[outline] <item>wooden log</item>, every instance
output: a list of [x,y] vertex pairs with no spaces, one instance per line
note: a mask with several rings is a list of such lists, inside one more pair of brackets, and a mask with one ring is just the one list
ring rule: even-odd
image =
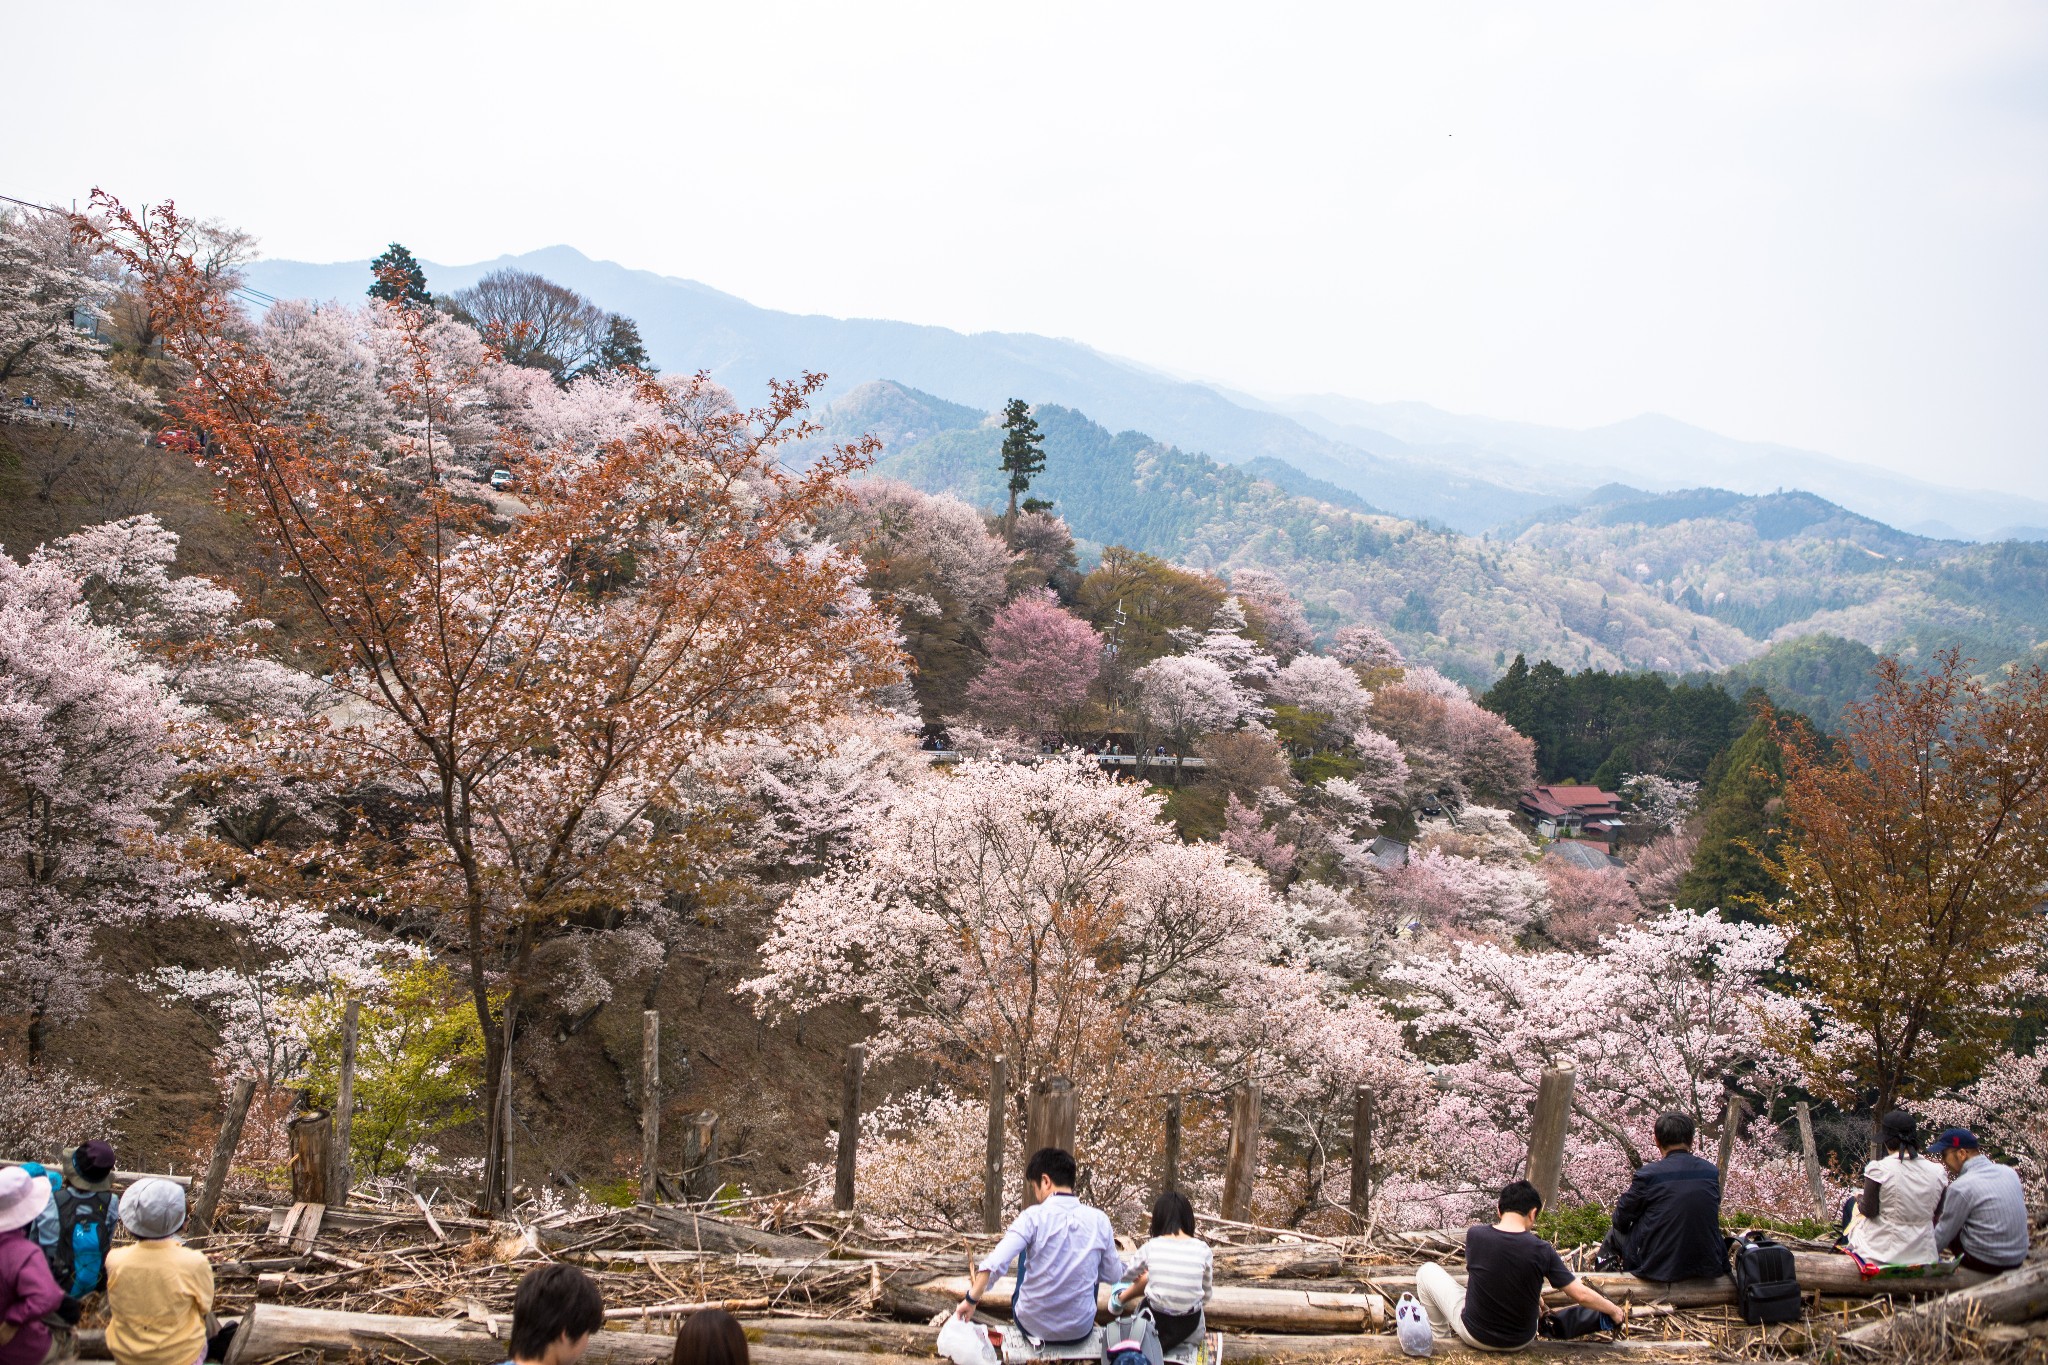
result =
[[[423,1356],[451,1365],[492,1365],[505,1359],[510,1314],[486,1324],[467,1320],[332,1311],[258,1302],[244,1317],[227,1356],[227,1365],[242,1365],[308,1353],[339,1358],[380,1359]],[[593,1335],[583,1360],[590,1365],[670,1365],[676,1339],[665,1333],[601,1331]],[[749,1352],[756,1365],[846,1365],[845,1350],[765,1345]],[[897,1365],[913,1357],[878,1352],[862,1354],[863,1365]],[[94,1345],[104,1353],[103,1334]],[[929,1361],[933,1354],[929,1349],[918,1358]]]
[[659,1059],[660,1053],[661,1016],[658,1010],[643,1010],[642,1093],[641,1097],[642,1157],[639,1202],[650,1204],[658,1202],[660,1193],[659,1145],[660,1141],[661,1094]]
[[1718,1147],[1716,1163],[1724,1189],[1729,1176],[1735,1142],[1743,1119],[1747,1111],[1747,1100],[1738,1092],[1730,1091],[1727,1098]]
[[[169,1180],[189,1190],[193,1182],[193,1176],[166,1173],[125,1170],[115,1170],[109,1177],[111,1188],[118,1192],[143,1179],[154,1179]],[[0,1161],[1,1166],[20,1166],[30,1164],[28,1159]],[[51,1161],[37,1161],[47,1170],[57,1170],[57,1164]]]
[[1562,1178],[1564,1151],[1570,1128],[1576,1074],[1575,1065],[1570,1059],[1560,1059],[1559,1064],[1541,1071],[1532,1120],[1531,1136],[1525,1175],[1537,1189],[1547,1209],[1555,1209]]
[[1165,1097],[1163,1117],[1164,1136],[1163,1143],[1163,1166],[1160,1185],[1161,1191],[1176,1190],[1179,1186],[1183,1131],[1183,1096],[1175,1093]]
[[332,1122],[327,1110],[314,1110],[294,1116],[287,1124],[290,1149],[290,1183],[294,1202],[324,1205],[327,1201],[328,1176],[331,1169]]
[[1985,1324],[2022,1322],[2048,1314],[2048,1262],[2035,1262],[1989,1278],[1888,1318],[1841,1334],[1837,1344],[1857,1352],[1886,1356],[1895,1355],[1915,1338],[1938,1331],[1945,1324],[1966,1321]]
[[847,1047],[843,1064],[840,1125],[837,1148],[833,1205],[836,1211],[847,1212],[854,1208],[856,1164],[861,1106],[861,1092],[865,1053],[864,1045],[856,1043]]
[[677,1249],[728,1252],[747,1252],[774,1256],[815,1258],[823,1252],[820,1244],[808,1239],[764,1231],[730,1220],[704,1215],[689,1209],[666,1206],[638,1205],[637,1210],[656,1237]]
[[1355,1092],[1351,1152],[1349,1212],[1353,1230],[1362,1231],[1368,1226],[1370,1208],[1372,1144],[1374,1117],[1374,1098],[1370,1090],[1360,1086]]
[[[1794,1252],[1795,1272],[1803,1291],[1833,1298],[1860,1299],[1940,1295],[1954,1286],[1951,1276],[1866,1279],[1848,1256],[1837,1253]],[[1657,1283],[1628,1275],[1593,1272],[1581,1276],[1584,1282],[1612,1299],[1637,1304],[1662,1304],[1679,1309],[1735,1304],[1736,1298],[1732,1277]],[[1374,1289],[1393,1298],[1414,1289],[1414,1271],[1403,1267],[1400,1271],[1370,1275],[1366,1282]],[[1548,1291],[1547,1300],[1557,1303],[1568,1302],[1560,1292]],[[1453,1278],[1463,1282],[1463,1268],[1452,1270]]]
[[1800,1101],[1794,1106],[1806,1177],[1817,1209],[1823,1218],[1831,1217],[1833,1213],[1829,1205],[1822,1165],[1819,1161],[1808,1102]]
[[[743,1317],[740,1322],[750,1344],[840,1350],[849,1359],[879,1352],[911,1356],[931,1354],[937,1332],[927,1324],[889,1323],[836,1319]],[[1301,1362],[1400,1358],[1398,1342],[1392,1335],[1274,1335],[1230,1333],[1225,1337],[1224,1356],[1228,1362]],[[1656,1358],[1661,1352],[1708,1353],[1708,1343],[1644,1340],[1609,1344],[1585,1342],[1537,1343],[1522,1354],[1576,1359],[1589,1352],[1591,1358]],[[1436,1341],[1436,1359],[1464,1360],[1484,1358],[1467,1350],[1454,1339]]]
[[[1376,1304],[1384,1313],[1384,1302],[1377,1293],[1319,1293],[1246,1286],[1217,1286],[1204,1312],[1211,1329],[1323,1333],[1362,1333],[1372,1321]],[[916,1286],[914,1302],[923,1315],[958,1304],[969,1288],[966,1276],[947,1276],[928,1280]],[[984,1291],[979,1304],[984,1310],[1007,1317],[1016,1285],[1014,1276],[1001,1279]],[[1107,1319],[1108,1285],[1098,1289],[1098,1319]]]
[[254,1078],[243,1076],[235,1081],[203,1182],[191,1210],[191,1224],[195,1235],[211,1232],[219,1199],[242,1133],[255,1088]]
[[1229,1141],[1219,1213],[1224,1220],[1243,1222],[1250,1218],[1259,1157],[1261,1118],[1261,1094],[1258,1086],[1246,1083],[1232,1092]]
[[984,1232],[999,1233],[1003,1227],[1003,1172],[1007,1115],[1007,1059],[999,1053],[991,1060],[981,1214]]
[[1338,1276],[1342,1269],[1342,1255],[1339,1247],[1331,1242],[1313,1243],[1273,1243],[1243,1246],[1218,1246],[1211,1249],[1216,1280],[1290,1278],[1313,1279]]
[[346,1206],[352,1184],[352,1161],[350,1147],[361,1000],[351,998],[345,1003],[341,1042],[331,1161],[327,1186],[328,1202],[336,1206]]
[[[1033,1083],[1028,1099],[1025,1149],[1027,1164],[1031,1155],[1044,1148],[1059,1148],[1073,1154],[1076,1130],[1076,1099],[1071,1079],[1063,1076],[1052,1076]],[[1035,1195],[1027,1184],[1023,1191],[1022,1206],[1027,1207],[1036,1202]]]

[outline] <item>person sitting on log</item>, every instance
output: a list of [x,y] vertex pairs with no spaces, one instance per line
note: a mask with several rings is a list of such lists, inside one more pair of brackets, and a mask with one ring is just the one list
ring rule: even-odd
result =
[[1656,1117],[1653,1133],[1660,1159],[1641,1166],[1614,1208],[1610,1230],[1600,1246],[1595,1268],[1627,1272],[1639,1278],[1662,1282],[1729,1275],[1727,1251],[1720,1225],[1721,1187],[1718,1167],[1692,1152],[1697,1127],[1690,1115],[1670,1111]]
[[1843,1248],[1863,1261],[1878,1265],[1929,1265],[1940,1258],[1933,1222],[1947,1182],[1941,1166],[1921,1155],[1914,1115],[1900,1109],[1885,1115],[1880,1125],[1886,1156],[1865,1164],[1860,1193],[1850,1196],[1843,1207]]
[[527,1271],[515,1290],[507,1365],[576,1365],[589,1348],[592,1336],[603,1327],[604,1317],[601,1293],[595,1281],[579,1267],[552,1262]]
[[1137,1249],[1125,1266],[1131,1279],[1111,1294],[1111,1312],[1123,1313],[1142,1295],[1154,1318],[1162,1351],[1171,1352],[1196,1333],[1203,1325],[1203,1309],[1213,1292],[1213,1258],[1210,1247],[1195,1235],[1195,1217],[1190,1201],[1181,1191],[1169,1189],[1158,1196],[1151,1214],[1150,1239]]
[[1948,1172],[1949,1182],[1935,1213],[1934,1239],[1939,1248],[1960,1254],[1962,1269],[1991,1275],[2016,1268],[2025,1260],[2030,1246],[2029,1222],[2023,1186],[2015,1170],[1994,1162],[1981,1153],[1979,1139],[1966,1127],[1945,1128],[1929,1147],[1927,1155],[1938,1157]]
[[986,1287],[1016,1262],[1019,1267],[1012,1301],[1012,1317],[1032,1347],[1073,1345],[1094,1336],[1098,1285],[1118,1283],[1124,1273],[1109,1220],[1100,1210],[1082,1203],[1073,1192],[1078,1169],[1073,1155],[1060,1147],[1039,1148],[1027,1162],[1025,1176],[1037,1202],[1022,1211],[970,1277],[969,1292],[956,1308],[957,1317],[970,1320]]
[[[1467,1345],[1482,1350],[1515,1351],[1530,1345],[1538,1336],[1573,1337],[1600,1331],[1621,1331],[1627,1311],[1588,1286],[1567,1267],[1552,1245],[1533,1231],[1534,1218],[1543,1205],[1541,1195],[1528,1180],[1515,1180],[1502,1190],[1498,1200],[1499,1219],[1493,1224],[1469,1226],[1466,1235],[1467,1282],[1460,1286],[1442,1266],[1432,1262],[1419,1266],[1415,1290],[1436,1332],[1452,1332]],[[1542,1298],[1546,1281],[1582,1307],[1545,1315]]]
[[106,1262],[109,1317],[105,1341],[116,1365],[195,1365],[206,1358],[208,1343],[207,1320],[214,1307],[215,1279],[205,1254],[185,1246],[176,1238],[187,1219],[185,1191],[172,1180],[149,1176],[132,1184],[121,1207],[121,1223],[137,1241],[109,1252]]

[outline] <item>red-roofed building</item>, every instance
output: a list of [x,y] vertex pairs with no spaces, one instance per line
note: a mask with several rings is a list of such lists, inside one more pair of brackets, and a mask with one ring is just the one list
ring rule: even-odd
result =
[[1618,831],[1622,823],[1619,795],[1589,785],[1540,785],[1531,789],[1520,799],[1519,808],[1532,821],[1541,837],[1555,838],[1564,833],[1602,835]]

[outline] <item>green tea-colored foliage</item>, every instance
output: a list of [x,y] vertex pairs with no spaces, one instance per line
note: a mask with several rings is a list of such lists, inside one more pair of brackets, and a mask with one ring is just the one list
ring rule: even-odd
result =
[[1759,656],[1718,675],[1723,688],[1738,696],[1753,688],[1762,688],[1777,706],[1802,713],[1824,729],[1835,729],[1846,706],[1873,696],[1877,653],[1863,643],[1824,632],[1776,643]]
[[[435,1135],[476,1118],[475,1098],[482,1081],[484,1042],[470,993],[450,969],[422,960],[388,974],[383,991],[363,1005],[359,1019],[350,1156],[359,1175],[396,1174],[406,1169]],[[309,1026],[312,1043],[310,1088],[317,1102],[331,1106],[336,1100],[344,1007],[337,1001],[316,1004]]]
[[1547,660],[1531,665],[1518,654],[1506,673],[1480,700],[1536,743],[1538,773],[1545,782],[1575,779],[1613,788],[1629,773],[1655,773],[1678,779],[1701,780],[1715,757],[1741,732],[1749,717],[1739,700],[1709,681],[1672,683],[1661,675],[1586,669],[1570,674]]
[[585,1183],[584,1190],[592,1201],[604,1206],[622,1209],[631,1209],[638,1202],[640,1186],[636,1179],[623,1177],[612,1180]]

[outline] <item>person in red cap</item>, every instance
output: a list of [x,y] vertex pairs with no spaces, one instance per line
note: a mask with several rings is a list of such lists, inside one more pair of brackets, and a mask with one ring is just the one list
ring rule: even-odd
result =
[[0,1168],[0,1365],[40,1365],[52,1352],[52,1333],[43,1320],[59,1306],[63,1296],[38,1245],[26,1231],[52,1199],[48,1180],[17,1167]]

